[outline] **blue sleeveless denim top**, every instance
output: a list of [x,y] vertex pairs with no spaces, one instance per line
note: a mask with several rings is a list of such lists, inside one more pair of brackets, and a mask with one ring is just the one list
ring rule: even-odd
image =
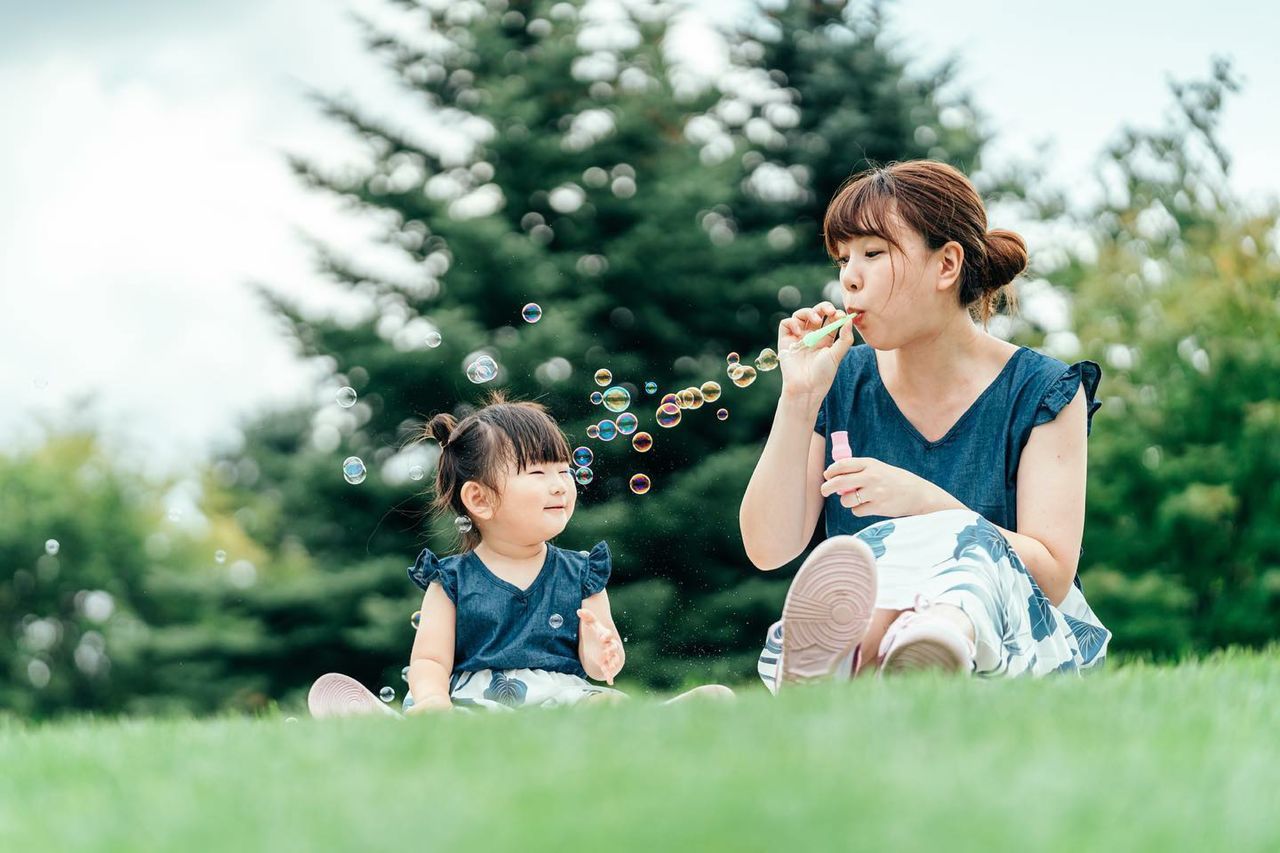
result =
[[[882,382],[873,347],[859,343],[845,355],[819,413],[814,431],[827,439],[827,465],[832,463],[831,431],[847,430],[853,456],[871,457],[909,471],[945,489],[969,508],[1006,530],[1017,531],[1017,479],[1020,456],[1034,427],[1052,420],[1071,402],[1082,383],[1087,399],[1087,434],[1091,432],[1092,417],[1102,403],[1095,399],[1102,371],[1094,361],[1081,361],[1070,365],[1025,346],[1016,350],[997,377],[940,440],[930,442],[905,418]],[[824,500],[826,536],[852,534],[886,518],[881,516],[855,517],[834,494]]]
[[578,656],[578,612],[584,599],[605,589],[611,573],[611,555],[605,542],[599,542],[590,552],[562,550],[548,543],[543,566],[531,585],[524,590],[496,576],[473,551],[440,559],[426,548],[407,571],[411,580],[424,591],[432,581],[439,584],[456,609],[454,673],[525,668],[567,673],[586,678]]

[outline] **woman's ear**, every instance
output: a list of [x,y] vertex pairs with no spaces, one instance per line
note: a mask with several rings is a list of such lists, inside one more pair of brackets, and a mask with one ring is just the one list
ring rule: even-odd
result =
[[949,289],[958,285],[963,267],[964,259],[964,249],[957,241],[949,241],[938,250],[937,262],[938,266],[938,290],[944,290]]
[[468,480],[463,485],[460,491],[460,497],[470,517],[474,520],[489,520],[493,518],[497,507],[495,497],[489,489],[474,481]]

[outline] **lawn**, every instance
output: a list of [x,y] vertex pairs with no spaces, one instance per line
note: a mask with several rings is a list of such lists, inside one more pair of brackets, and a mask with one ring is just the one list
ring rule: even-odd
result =
[[281,716],[192,720],[68,720],[45,724],[0,721],[0,850],[447,850],[556,850],[591,847],[609,850],[1280,850],[1280,648],[1258,653],[1231,652],[1175,666],[1129,665],[1086,677],[1000,682],[925,677],[805,687],[772,699],[759,687],[744,688],[737,703],[667,706],[642,698],[614,707],[492,715],[288,722]]

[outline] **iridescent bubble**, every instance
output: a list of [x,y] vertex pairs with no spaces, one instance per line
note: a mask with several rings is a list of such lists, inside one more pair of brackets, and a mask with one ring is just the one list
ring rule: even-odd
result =
[[549,626],[553,629],[559,629],[563,624],[563,618],[559,613],[554,613],[549,617],[548,622]]
[[595,383],[600,386],[607,386],[612,380],[612,373],[608,369],[602,368],[597,370],[594,376]]
[[682,404],[682,408],[692,409],[695,410],[701,407],[704,402],[703,394],[699,388],[690,387],[680,392],[678,396],[678,404]]
[[594,459],[593,452],[588,448],[584,446],[580,446],[573,451],[572,460],[575,466],[580,467],[586,467],[590,465]]
[[626,435],[634,433],[638,426],[638,420],[637,416],[629,412],[625,412],[616,419],[616,423],[619,433]]
[[736,379],[741,373],[745,366],[737,363],[728,365],[726,372],[729,378],[732,380]]
[[765,347],[755,361],[756,369],[762,372],[768,372],[776,369],[779,365],[778,354],[771,348]]
[[595,405],[600,405],[603,401],[603,396],[602,392],[598,391],[594,391],[590,396],[590,402]]
[[408,676],[410,667],[406,665],[402,668],[401,675],[402,681],[408,684]]
[[454,519],[455,527],[459,534],[465,534],[471,532],[474,526],[472,520],[467,515],[459,515]]
[[692,397],[690,393],[690,389],[686,388],[676,393],[675,405],[681,409],[686,409],[691,407],[692,403]]
[[666,428],[672,428],[679,424],[682,416],[680,408],[676,405],[672,403],[667,403],[659,407],[656,413],[656,418],[659,426]]
[[708,381],[702,384],[700,389],[703,399],[708,403],[715,402],[721,396],[722,390],[720,384],[714,381]]
[[580,467],[575,473],[575,479],[578,484],[585,486],[592,482],[593,476],[592,470],[588,467]]
[[637,432],[632,439],[632,445],[634,450],[643,453],[649,451],[652,446],[653,442],[652,436],[647,432]]
[[214,555],[215,563],[221,564],[225,562],[227,554],[226,554],[225,550],[216,550]]
[[658,387],[656,382],[651,381],[646,382],[644,387],[646,394],[651,395],[656,393]]
[[740,361],[740,355],[736,352],[731,352],[727,355],[726,360],[727,364],[730,365],[738,364]]
[[365,464],[361,458],[356,456],[352,456],[345,459],[342,465],[343,476],[347,483],[352,484],[360,484],[366,479],[367,473]]
[[528,323],[537,323],[542,317],[542,309],[537,303],[527,303],[522,310],[522,318]]
[[437,331],[434,330],[427,333],[425,337],[425,343],[430,348],[437,348],[442,342],[442,335]]
[[419,627],[421,622],[421,610],[414,612],[411,616],[411,625],[416,631]]
[[379,698],[385,703],[389,703],[393,701],[395,697],[395,690],[389,686],[383,686],[379,693]]
[[631,402],[630,394],[627,389],[620,386],[613,386],[606,390],[603,395],[603,405],[609,410],[616,413],[625,411],[629,406]]
[[47,555],[55,556],[59,553],[60,547],[60,543],[55,539],[48,539],[45,543],[45,550]]
[[355,390],[348,386],[344,386],[337,391],[336,397],[336,401],[339,406],[343,408],[350,408],[357,402],[357,394]]
[[646,494],[651,489],[651,482],[649,477],[642,473],[637,473],[630,478],[630,488],[632,492],[638,495]]
[[599,438],[599,428],[597,424],[592,424],[587,427],[586,432],[587,436],[592,439],[596,439]]
[[757,372],[753,367],[747,366],[743,366],[732,378],[733,383],[738,387],[745,388],[751,385],[755,380],[757,376]]
[[729,411],[725,408],[721,408],[717,410],[716,415],[717,419],[721,421],[727,420],[729,416]]
[[664,405],[669,403],[678,405],[678,395],[674,393],[667,393],[660,401],[660,405]]
[[598,436],[600,440],[608,442],[614,439],[618,433],[618,428],[615,422],[609,419],[605,419],[598,423]]
[[472,383],[481,384],[492,380],[497,377],[498,369],[495,361],[489,355],[481,355],[466,367],[466,376]]
[[409,478],[415,481],[422,480],[425,476],[425,469],[421,466],[415,465],[410,467],[408,474]]

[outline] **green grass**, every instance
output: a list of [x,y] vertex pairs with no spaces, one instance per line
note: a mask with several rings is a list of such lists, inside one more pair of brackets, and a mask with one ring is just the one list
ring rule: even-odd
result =
[[1084,678],[996,682],[926,678],[807,687],[771,699],[760,687],[743,691],[737,703],[665,707],[645,699],[614,707],[490,715],[284,723],[282,716],[262,719],[73,721],[42,725],[0,723],[0,850],[174,850],[493,849],[718,850],[1280,850],[1280,649],[1264,653],[1233,652],[1173,667],[1133,665]]

